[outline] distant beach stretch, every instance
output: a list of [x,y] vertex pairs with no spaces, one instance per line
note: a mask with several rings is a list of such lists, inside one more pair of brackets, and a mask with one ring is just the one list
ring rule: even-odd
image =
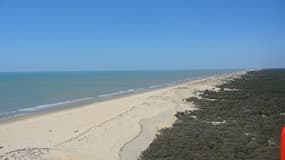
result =
[[3,122],[0,126],[0,159],[19,160],[26,160],[35,159],[42,160],[46,159],[53,160],[77,160],[81,159],[88,160],[132,160],[137,159],[142,151],[145,150],[155,137],[155,135],[159,129],[171,126],[175,120],[174,114],[178,111],[191,110],[196,108],[182,100],[186,98],[197,95],[200,91],[207,90],[216,90],[215,86],[246,73],[246,71],[235,72],[196,77],[196,80],[181,82],[175,85],[165,86],[162,88],[141,92],[94,103],[87,104],[80,107],[77,107],[39,114],[35,114],[27,117]]

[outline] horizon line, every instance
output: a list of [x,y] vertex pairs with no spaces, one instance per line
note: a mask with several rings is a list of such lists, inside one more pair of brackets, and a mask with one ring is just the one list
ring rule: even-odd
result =
[[4,71],[0,71],[0,73],[30,73],[47,72],[114,72],[119,71],[117,72],[124,71],[187,71],[204,70],[244,70],[259,69],[257,70],[264,69],[285,69],[285,68],[265,68],[261,68],[255,67],[257,68],[252,67],[250,68],[202,68],[184,69],[116,69],[101,69],[95,70],[97,69],[76,70],[26,70]]

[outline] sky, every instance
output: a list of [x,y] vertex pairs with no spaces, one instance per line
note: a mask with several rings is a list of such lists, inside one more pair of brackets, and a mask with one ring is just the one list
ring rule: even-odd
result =
[[142,70],[219,69],[268,68],[280,68],[285,67],[285,0],[128,0],[101,1],[91,0],[0,0],[0,71],[6,72],[13,71],[49,71],[82,70]]

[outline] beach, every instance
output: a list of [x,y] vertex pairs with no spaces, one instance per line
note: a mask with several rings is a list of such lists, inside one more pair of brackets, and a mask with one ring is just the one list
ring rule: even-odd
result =
[[137,159],[142,151],[145,150],[155,137],[159,129],[166,127],[170,127],[175,121],[175,116],[176,111],[192,110],[196,109],[194,105],[184,102],[183,99],[193,96],[198,96],[199,91],[217,89],[215,86],[237,77],[247,72],[245,71],[215,76],[188,82],[174,86],[159,89],[120,97],[75,108],[56,111],[38,115],[34,115],[20,119],[10,121],[0,124],[0,159],[5,159],[14,160],[12,159],[27,160],[33,159],[42,160],[77,160],[81,159],[88,160],[130,160]]

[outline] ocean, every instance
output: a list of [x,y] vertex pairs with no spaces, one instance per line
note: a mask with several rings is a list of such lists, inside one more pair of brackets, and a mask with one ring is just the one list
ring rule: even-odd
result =
[[237,70],[188,70],[186,71],[83,71],[61,72],[4,72],[0,73],[0,119],[9,118],[21,115],[54,109],[79,106],[85,103],[91,103],[123,95],[141,92],[169,86],[188,81],[220,74],[230,73]]

